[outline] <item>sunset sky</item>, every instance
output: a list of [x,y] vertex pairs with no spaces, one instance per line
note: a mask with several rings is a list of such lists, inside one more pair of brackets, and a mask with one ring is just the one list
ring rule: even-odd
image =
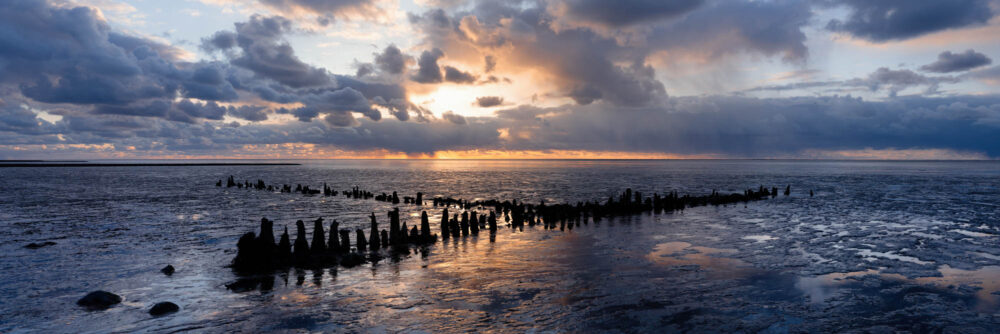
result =
[[0,159],[205,158],[826,158],[979,159],[1000,157],[1000,0],[816,0],[812,1],[660,0],[609,1],[597,0],[484,1],[466,0],[72,0],[4,0],[0,6]]

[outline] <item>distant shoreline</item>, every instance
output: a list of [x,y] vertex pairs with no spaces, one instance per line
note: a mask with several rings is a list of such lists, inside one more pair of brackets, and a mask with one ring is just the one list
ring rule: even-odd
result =
[[57,162],[53,163],[0,163],[0,168],[32,167],[169,167],[216,166],[291,166],[302,165],[298,163],[60,163]]

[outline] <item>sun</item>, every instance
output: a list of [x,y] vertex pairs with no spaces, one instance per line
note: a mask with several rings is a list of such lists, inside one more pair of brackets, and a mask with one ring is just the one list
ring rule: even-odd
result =
[[503,106],[497,106],[486,108],[481,107],[476,104],[476,98],[484,96],[499,96],[496,87],[444,84],[425,94],[414,94],[411,98],[411,102],[431,110],[435,115],[440,116],[443,112],[451,111],[457,114],[468,117],[489,117],[494,115],[494,111]]

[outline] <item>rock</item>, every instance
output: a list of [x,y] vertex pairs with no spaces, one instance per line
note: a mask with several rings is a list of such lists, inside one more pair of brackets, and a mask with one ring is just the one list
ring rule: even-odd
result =
[[161,302],[156,304],[149,310],[149,314],[155,316],[159,316],[179,311],[179,306],[171,302]]
[[37,243],[31,243],[23,247],[25,248],[32,249],[36,249],[48,246],[56,245],[56,243],[51,241],[45,241],[47,242]]
[[105,291],[99,290],[90,293],[77,301],[77,305],[79,305],[94,310],[103,310],[121,302],[122,298],[115,294]]
[[172,275],[175,271],[175,269],[172,265],[168,265],[161,269],[161,272],[168,276]]

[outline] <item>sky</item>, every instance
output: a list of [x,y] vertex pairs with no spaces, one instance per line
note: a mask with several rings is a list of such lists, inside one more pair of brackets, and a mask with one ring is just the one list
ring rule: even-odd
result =
[[264,158],[269,159],[390,158],[806,158],[833,159],[1000,159],[1000,0],[620,0],[170,0],[5,0],[0,6],[0,159]]

